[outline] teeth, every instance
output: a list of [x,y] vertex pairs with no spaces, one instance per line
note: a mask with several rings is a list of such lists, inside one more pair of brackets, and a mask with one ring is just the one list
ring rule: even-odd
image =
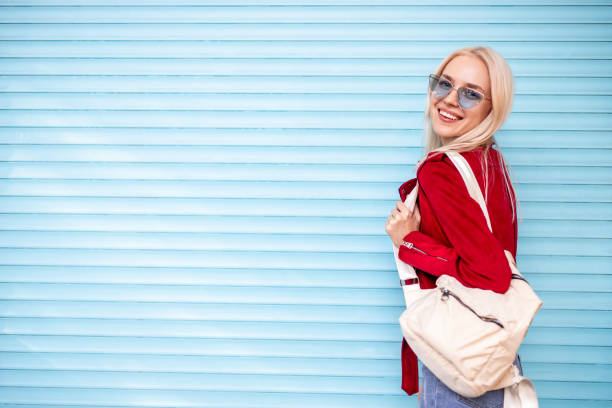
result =
[[455,120],[458,118],[450,114],[440,110],[440,114],[445,117],[449,118],[453,120]]

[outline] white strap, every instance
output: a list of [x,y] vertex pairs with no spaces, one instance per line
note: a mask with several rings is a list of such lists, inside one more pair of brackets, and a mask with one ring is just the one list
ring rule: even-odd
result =
[[[518,367],[514,366],[515,371],[514,384],[504,388],[504,408],[539,408],[537,396],[534,385],[530,380],[519,373]],[[491,223],[485,201],[482,192],[475,176],[468,162],[460,153],[452,151],[445,152],[453,162],[455,166],[461,175],[470,195],[480,206],[486,219],[488,227],[492,233]],[[406,206],[412,210],[415,205],[418,188],[418,182],[411,193],[406,197],[405,202]],[[411,285],[417,287],[419,285]]]
[[491,222],[483,195],[476,178],[468,162],[462,155],[457,152],[451,151],[445,152],[453,162],[460,173],[462,177],[470,195],[480,206],[486,219],[490,231],[492,232]]
[[503,408],[538,408],[539,405],[534,385],[530,380],[522,376],[517,376],[514,384],[504,388],[504,401]]
[[[538,408],[539,405],[534,385],[529,379],[519,374],[518,368],[514,366],[515,372],[514,383],[504,389],[504,408]],[[447,154],[453,162],[460,173],[464,181],[470,195],[480,206],[486,219],[488,227],[492,231],[489,215],[483,195],[476,178],[468,162],[459,152],[449,151]]]
[[418,194],[418,189],[419,185],[417,180],[414,187],[405,199],[404,203],[408,208],[410,211],[414,211],[414,207],[415,207]]
[[[399,259],[399,248],[392,244],[396,265],[400,280],[403,281],[409,279],[418,278],[415,268]],[[418,181],[412,190],[405,199],[404,204],[412,211],[414,210],[418,193]],[[403,285],[404,294],[414,290],[419,290],[420,286],[416,283],[411,285]],[[406,304],[408,307],[408,300],[410,297],[405,296]]]

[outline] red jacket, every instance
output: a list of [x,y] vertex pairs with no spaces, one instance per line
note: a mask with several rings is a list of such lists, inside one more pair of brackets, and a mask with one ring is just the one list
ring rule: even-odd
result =
[[[488,228],[484,214],[478,204],[470,197],[462,177],[446,154],[429,155],[417,170],[417,177],[407,181],[399,187],[400,198],[403,202],[418,180],[419,188],[417,201],[421,217],[420,231],[414,231],[404,236],[404,241],[413,243],[414,247],[399,246],[399,259],[415,267],[422,288],[434,288],[436,278],[443,274],[455,277],[466,286],[492,290],[504,294],[510,286],[511,271],[503,249],[509,250],[516,259],[518,223],[512,220],[512,208],[505,186],[497,149],[490,148],[488,155],[488,193],[486,200],[493,233]],[[416,356],[403,338],[401,351],[402,369],[402,390],[411,395],[418,392],[418,369]],[[470,164],[484,196],[484,178],[478,156],[483,156],[484,148],[481,147],[461,154]]]

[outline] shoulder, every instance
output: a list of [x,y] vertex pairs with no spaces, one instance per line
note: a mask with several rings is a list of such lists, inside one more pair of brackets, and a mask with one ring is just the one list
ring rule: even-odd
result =
[[453,163],[446,153],[437,153],[428,155],[426,159],[421,163],[416,173],[416,177],[420,185],[426,190],[431,186],[439,189],[444,184],[452,184],[456,182],[455,175],[460,176]]
[[[417,170],[417,177],[427,174],[433,171],[452,171],[455,167],[452,161],[446,152],[430,152],[422,161]],[[483,150],[479,148],[470,151],[458,152],[471,164],[477,158],[478,152],[475,151]]]
[[[417,170],[417,178],[420,184],[424,185],[438,186],[442,183],[463,185],[463,181],[460,174],[452,160],[446,153],[432,152],[421,163]],[[483,173],[483,166],[485,151],[485,147],[479,147],[469,151],[459,152],[460,155],[467,161],[476,177],[479,182],[484,178]],[[499,165],[500,152],[493,148],[489,148],[487,155],[487,166],[496,167]]]
[[[453,162],[447,154],[443,152],[430,152],[423,160],[417,170],[417,176],[419,179],[433,173],[443,172],[452,173],[458,173]],[[483,147],[479,147],[469,151],[458,152],[462,157],[466,159],[475,174],[478,175],[482,172],[481,165],[486,149]],[[489,165],[495,166],[499,165],[500,152],[492,147],[488,149],[487,158]]]

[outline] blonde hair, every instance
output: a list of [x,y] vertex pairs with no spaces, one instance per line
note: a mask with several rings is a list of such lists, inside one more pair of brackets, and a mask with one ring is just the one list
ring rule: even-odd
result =
[[477,57],[487,66],[491,87],[491,109],[488,115],[475,127],[469,131],[452,139],[444,146],[442,137],[435,132],[432,126],[430,114],[432,102],[431,92],[427,91],[427,103],[424,117],[425,121],[425,157],[417,164],[417,168],[426,158],[448,151],[465,152],[484,146],[484,162],[481,158],[481,164],[485,178],[485,202],[487,198],[488,187],[488,157],[489,149],[495,145],[499,154],[505,185],[511,204],[513,212],[513,223],[516,217],[517,207],[520,209],[508,171],[512,170],[506,162],[494,136],[496,131],[501,127],[510,113],[513,102],[513,93],[514,89],[512,72],[506,60],[497,52],[490,47],[482,46],[460,48],[453,52],[443,60],[435,71],[435,75],[441,75],[447,64],[454,58],[461,55]]

